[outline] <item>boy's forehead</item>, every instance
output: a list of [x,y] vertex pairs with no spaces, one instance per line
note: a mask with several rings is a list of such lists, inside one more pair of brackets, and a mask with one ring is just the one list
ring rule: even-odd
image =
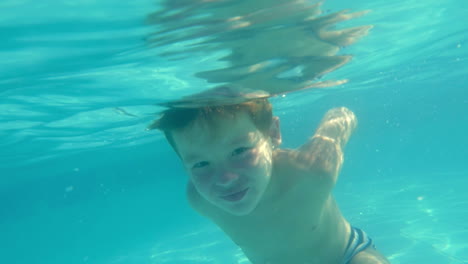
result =
[[202,131],[203,133],[207,133],[215,135],[220,134],[224,135],[225,133],[234,129],[250,128],[254,125],[249,115],[244,111],[240,111],[232,114],[228,114],[216,115],[206,119],[198,119],[184,129],[186,131]]
[[236,138],[240,140],[243,138],[249,139],[249,134],[258,130],[247,113],[242,111],[231,116],[216,116],[208,120],[196,120],[184,129],[178,131],[174,131],[174,139],[179,143],[194,141],[198,141],[197,143],[204,143],[199,141],[229,140]]

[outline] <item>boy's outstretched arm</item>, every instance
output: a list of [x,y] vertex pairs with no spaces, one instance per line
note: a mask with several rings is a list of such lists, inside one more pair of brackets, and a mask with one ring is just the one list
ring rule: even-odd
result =
[[321,177],[326,177],[332,179],[332,183],[335,183],[343,161],[343,149],[357,125],[357,120],[353,112],[344,107],[330,109],[325,115],[314,135],[303,145],[297,150],[296,157],[296,165],[301,167],[312,174]]

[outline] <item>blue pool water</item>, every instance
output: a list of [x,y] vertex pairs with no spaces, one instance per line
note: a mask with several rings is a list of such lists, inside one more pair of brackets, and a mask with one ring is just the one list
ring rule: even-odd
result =
[[[0,186],[0,262],[5,263],[68,263],[155,263],[248,263],[236,246],[210,222],[194,213],[185,202],[184,187],[187,179],[175,155],[159,133],[144,130],[161,108],[154,103],[179,98],[201,89],[207,84],[193,76],[194,72],[217,62],[209,56],[172,60],[159,56],[158,50],[149,48],[143,39],[154,31],[154,25],[145,24],[146,16],[157,8],[158,2],[153,0],[113,1],[3,0],[0,4]],[[297,147],[313,132],[323,114],[332,107],[347,106],[356,113],[360,124],[346,150],[346,161],[334,192],[344,214],[353,224],[366,230],[376,242],[377,248],[394,263],[459,264],[468,262],[468,150],[468,5],[462,0],[437,1],[433,0],[383,1],[325,1],[324,9],[334,11],[345,9],[373,11],[348,25],[375,25],[369,35],[340,53],[354,55],[353,61],[326,76],[332,79],[348,78],[350,83],[322,90],[297,92],[272,99],[276,113],[281,119],[285,147]]]

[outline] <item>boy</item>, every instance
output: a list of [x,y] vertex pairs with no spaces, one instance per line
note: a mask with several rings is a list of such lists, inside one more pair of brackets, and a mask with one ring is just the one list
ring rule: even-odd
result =
[[160,119],[150,126],[163,131],[167,139],[180,158],[189,175],[187,194],[190,204],[196,211],[212,220],[238,245],[253,264],[373,264],[390,263],[374,247],[372,241],[363,231],[352,227],[341,214],[332,195],[332,191],[343,161],[343,149],[357,124],[354,114],[346,108],[336,108],[327,112],[315,134],[303,145],[296,150],[280,149],[281,137],[278,117],[273,117],[271,104],[264,97],[233,105],[207,106],[195,108],[173,108],[165,111]]

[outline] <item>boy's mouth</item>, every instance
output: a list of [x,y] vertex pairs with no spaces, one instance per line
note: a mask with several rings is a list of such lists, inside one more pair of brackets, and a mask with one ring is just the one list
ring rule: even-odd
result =
[[233,193],[229,195],[222,196],[220,197],[228,201],[235,202],[241,200],[243,197],[244,199],[245,194],[248,192],[249,188],[247,188],[238,192]]

